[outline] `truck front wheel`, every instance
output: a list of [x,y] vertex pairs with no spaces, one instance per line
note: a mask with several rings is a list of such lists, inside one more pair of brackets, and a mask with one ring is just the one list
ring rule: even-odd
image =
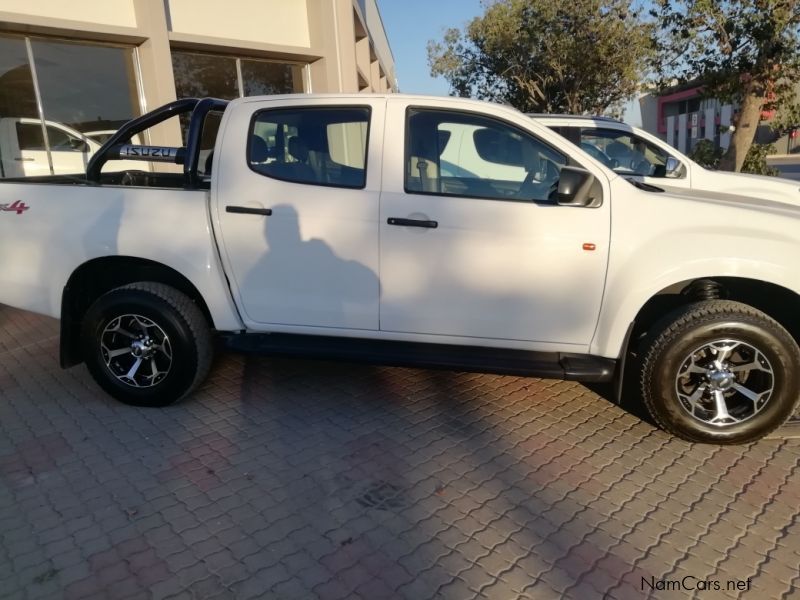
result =
[[82,326],[83,353],[89,371],[100,386],[113,397],[127,404],[148,407],[166,406],[188,395],[207,375],[212,359],[212,341],[209,326],[202,312],[188,296],[166,285],[150,282],[140,282],[117,288],[101,296],[86,313]]
[[800,391],[800,350],[796,342],[782,326],[762,312],[742,303],[722,300],[698,302],[678,310],[661,322],[654,340],[645,351],[641,377],[642,394],[649,413],[662,428],[688,441],[727,444],[747,443],[762,438],[785,422],[795,409]]

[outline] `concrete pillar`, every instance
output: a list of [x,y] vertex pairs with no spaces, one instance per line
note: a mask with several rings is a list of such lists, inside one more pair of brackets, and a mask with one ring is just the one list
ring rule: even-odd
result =
[[312,47],[321,49],[325,57],[311,64],[312,85],[314,89],[324,89],[330,92],[358,92],[359,88],[356,67],[355,30],[352,0],[308,0],[309,28]]
[[678,139],[677,148],[680,152],[687,153],[687,132],[688,116],[686,113],[678,115]]
[[[728,104],[721,107],[720,122],[720,126],[724,132],[731,125],[732,119],[733,109],[732,105]],[[730,145],[731,135],[730,133],[723,133],[720,137],[720,146],[723,150],[727,150],[728,146]]]
[[[147,112],[176,99],[176,91],[172,66],[168,28],[168,17],[165,4],[162,0],[133,0],[137,26],[141,34],[148,39],[137,48],[141,78],[141,85],[146,104],[142,109]],[[182,142],[179,121],[175,118],[150,129],[150,144],[168,146],[180,146]]]
[[669,116],[666,118],[667,136],[667,141],[669,145],[675,147],[675,116]]
[[716,116],[716,108],[707,108],[705,111],[705,124],[704,135],[705,139],[711,140],[713,142],[715,138],[716,122],[715,124]]

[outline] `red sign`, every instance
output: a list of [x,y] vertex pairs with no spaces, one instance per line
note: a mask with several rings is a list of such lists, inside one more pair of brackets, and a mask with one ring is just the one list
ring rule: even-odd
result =
[[0,204],[0,212],[16,212],[16,214],[21,215],[25,211],[26,211],[30,208],[23,202],[18,200],[10,204]]

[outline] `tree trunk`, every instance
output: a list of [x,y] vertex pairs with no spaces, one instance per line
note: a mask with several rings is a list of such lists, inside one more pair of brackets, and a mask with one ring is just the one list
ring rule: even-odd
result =
[[748,89],[743,98],[739,112],[734,122],[735,130],[732,135],[728,149],[720,161],[719,166],[720,170],[740,172],[746,156],[754,140],[757,128],[760,122],[763,103],[763,98]]

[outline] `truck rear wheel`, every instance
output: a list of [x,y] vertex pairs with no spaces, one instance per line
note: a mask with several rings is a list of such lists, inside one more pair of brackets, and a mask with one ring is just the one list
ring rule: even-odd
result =
[[796,342],[782,326],[762,312],[742,303],[722,300],[697,302],[677,311],[662,321],[655,338],[646,350],[641,375],[641,388],[645,404],[651,416],[664,429],[688,441],[727,444],[747,443],[764,437],[785,422],[795,409],[799,394],[800,350]]
[[209,326],[202,312],[188,296],[166,285],[150,282],[140,282],[117,288],[100,297],[90,308],[85,316],[82,327],[83,352],[89,371],[100,386],[113,397],[127,404],[148,407],[166,406],[188,395],[207,375],[212,359],[212,341]]

